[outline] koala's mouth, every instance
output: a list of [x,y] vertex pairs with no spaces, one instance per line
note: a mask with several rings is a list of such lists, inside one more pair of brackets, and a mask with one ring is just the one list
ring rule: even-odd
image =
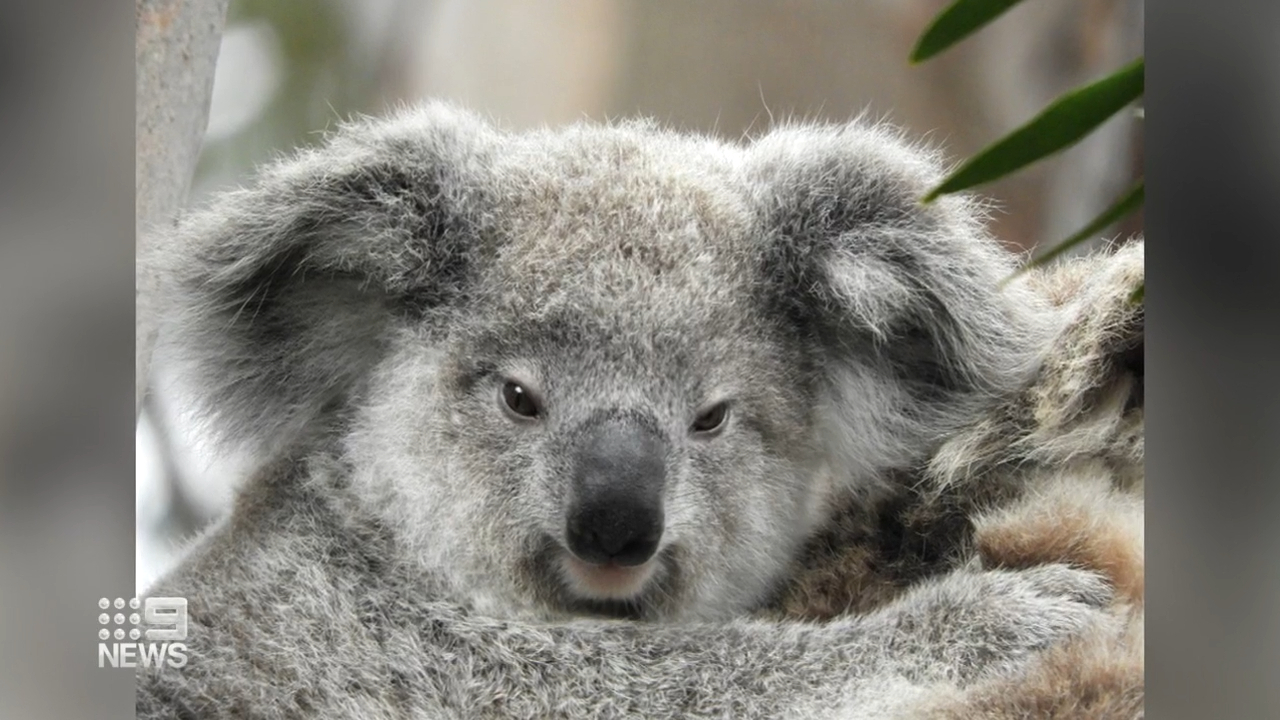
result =
[[582,599],[591,600],[635,600],[641,596],[660,568],[660,555],[642,564],[634,566],[625,566],[614,563],[596,564],[587,563],[567,552],[562,555],[560,565],[562,574],[570,591]]
[[684,602],[685,594],[682,548],[674,543],[664,547],[647,563],[635,567],[593,565],[573,556],[570,550],[547,534],[542,538],[539,548],[523,562],[525,575],[544,601],[558,611],[579,615],[641,620],[666,617]]

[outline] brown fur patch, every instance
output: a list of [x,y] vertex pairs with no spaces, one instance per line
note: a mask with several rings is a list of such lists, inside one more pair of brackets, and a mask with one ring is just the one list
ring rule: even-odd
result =
[[810,620],[828,620],[841,615],[869,612],[893,600],[914,583],[949,570],[964,561],[963,550],[971,545],[975,500],[994,502],[994,497],[947,492],[926,496],[908,488],[904,479],[897,494],[884,500],[872,510],[856,496],[837,501],[835,512],[822,531],[809,541],[789,575],[789,581],[769,610],[773,615]]
[[1105,474],[1091,479],[1069,476],[1057,477],[1046,487],[1036,489],[1009,507],[985,514],[976,520],[975,546],[985,566],[1017,568],[1060,562],[1096,571],[1108,578],[1117,589],[1117,601],[1141,605],[1144,597],[1143,512],[1141,498],[1128,492],[1112,490]]
[[863,546],[851,546],[824,562],[807,569],[799,580],[791,586],[790,592],[784,595],[778,606],[778,611],[787,617],[814,620],[827,620],[842,615],[856,613],[861,609],[874,607],[892,600],[900,591],[898,584],[876,572],[874,549]]

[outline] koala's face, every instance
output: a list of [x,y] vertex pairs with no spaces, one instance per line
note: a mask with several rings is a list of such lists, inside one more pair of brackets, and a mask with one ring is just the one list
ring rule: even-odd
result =
[[271,169],[256,188],[233,194],[183,225],[173,273],[179,344],[192,350],[206,387],[206,405],[229,434],[280,452],[338,452],[352,470],[352,490],[399,536],[408,559],[445,578],[458,596],[491,613],[599,613],[653,618],[729,616],[763,600],[825,510],[833,489],[873,489],[881,473],[920,462],[946,431],[1030,376],[1038,336],[1030,293],[996,290],[1012,263],[982,232],[963,203],[944,201],[925,209],[915,201],[937,177],[930,164],[883,132],[853,127],[780,129],[747,148],[666,133],[647,126],[589,127],[511,135],[449,108],[431,106],[393,121],[350,127],[328,145]]
[[[411,506],[424,511],[410,523],[440,528],[429,541],[447,553],[447,564],[472,568],[483,580],[477,594],[502,593],[500,579],[509,584],[505,605],[527,597],[554,609],[646,615],[717,613],[746,605],[766,592],[817,518],[824,486],[818,477],[819,455],[813,433],[812,390],[796,370],[806,361],[768,338],[714,320],[692,326],[652,317],[653,324],[566,308],[551,319],[511,317],[466,330],[464,337],[445,345],[436,363],[423,359],[422,393],[400,394],[391,406],[431,399],[434,409],[424,423],[400,429],[414,441],[400,461],[407,470],[396,478]],[[434,352],[406,346],[405,355]]]
[[[472,595],[506,606],[525,600],[554,610],[654,616],[723,614],[757,600],[767,592],[817,519],[827,487],[815,434],[817,378],[810,353],[771,308],[758,235],[753,234],[745,198],[724,162],[710,155],[692,167],[671,166],[663,174],[638,172],[637,164],[667,160],[628,136],[590,135],[542,150],[539,164],[508,156],[498,171],[508,205],[487,229],[493,253],[474,279],[464,313],[451,313],[436,332],[405,332],[371,396],[386,397],[384,410],[366,424],[378,431],[370,453],[390,453],[379,461],[404,497],[404,525],[437,528],[424,543],[439,564],[468,568]],[[627,154],[629,161],[585,166],[581,158],[611,152]]]

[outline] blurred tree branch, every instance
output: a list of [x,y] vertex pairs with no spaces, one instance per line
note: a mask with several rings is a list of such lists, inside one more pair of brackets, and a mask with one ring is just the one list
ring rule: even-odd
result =
[[[229,0],[136,0],[136,164],[135,187],[136,252],[142,253],[152,229],[170,221],[186,199],[207,122],[215,68]],[[142,267],[136,273],[136,411],[140,411],[147,386],[151,354],[157,331],[152,304],[156,280]]]

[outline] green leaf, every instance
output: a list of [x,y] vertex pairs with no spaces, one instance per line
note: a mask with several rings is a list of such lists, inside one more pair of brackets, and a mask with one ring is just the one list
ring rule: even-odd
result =
[[944,194],[960,191],[1001,177],[1074,144],[1111,116],[1142,95],[1144,90],[1144,58],[1139,58],[1115,73],[1093,83],[1073,90],[1057,99],[1032,120],[968,160],[922,200],[927,203]]
[[939,14],[921,36],[911,54],[910,62],[919,63],[941,52],[962,39],[975,32],[1022,0],[957,0]]
[[1137,303],[1143,303],[1145,298],[1145,281],[1137,287],[1130,297],[1130,302]]

